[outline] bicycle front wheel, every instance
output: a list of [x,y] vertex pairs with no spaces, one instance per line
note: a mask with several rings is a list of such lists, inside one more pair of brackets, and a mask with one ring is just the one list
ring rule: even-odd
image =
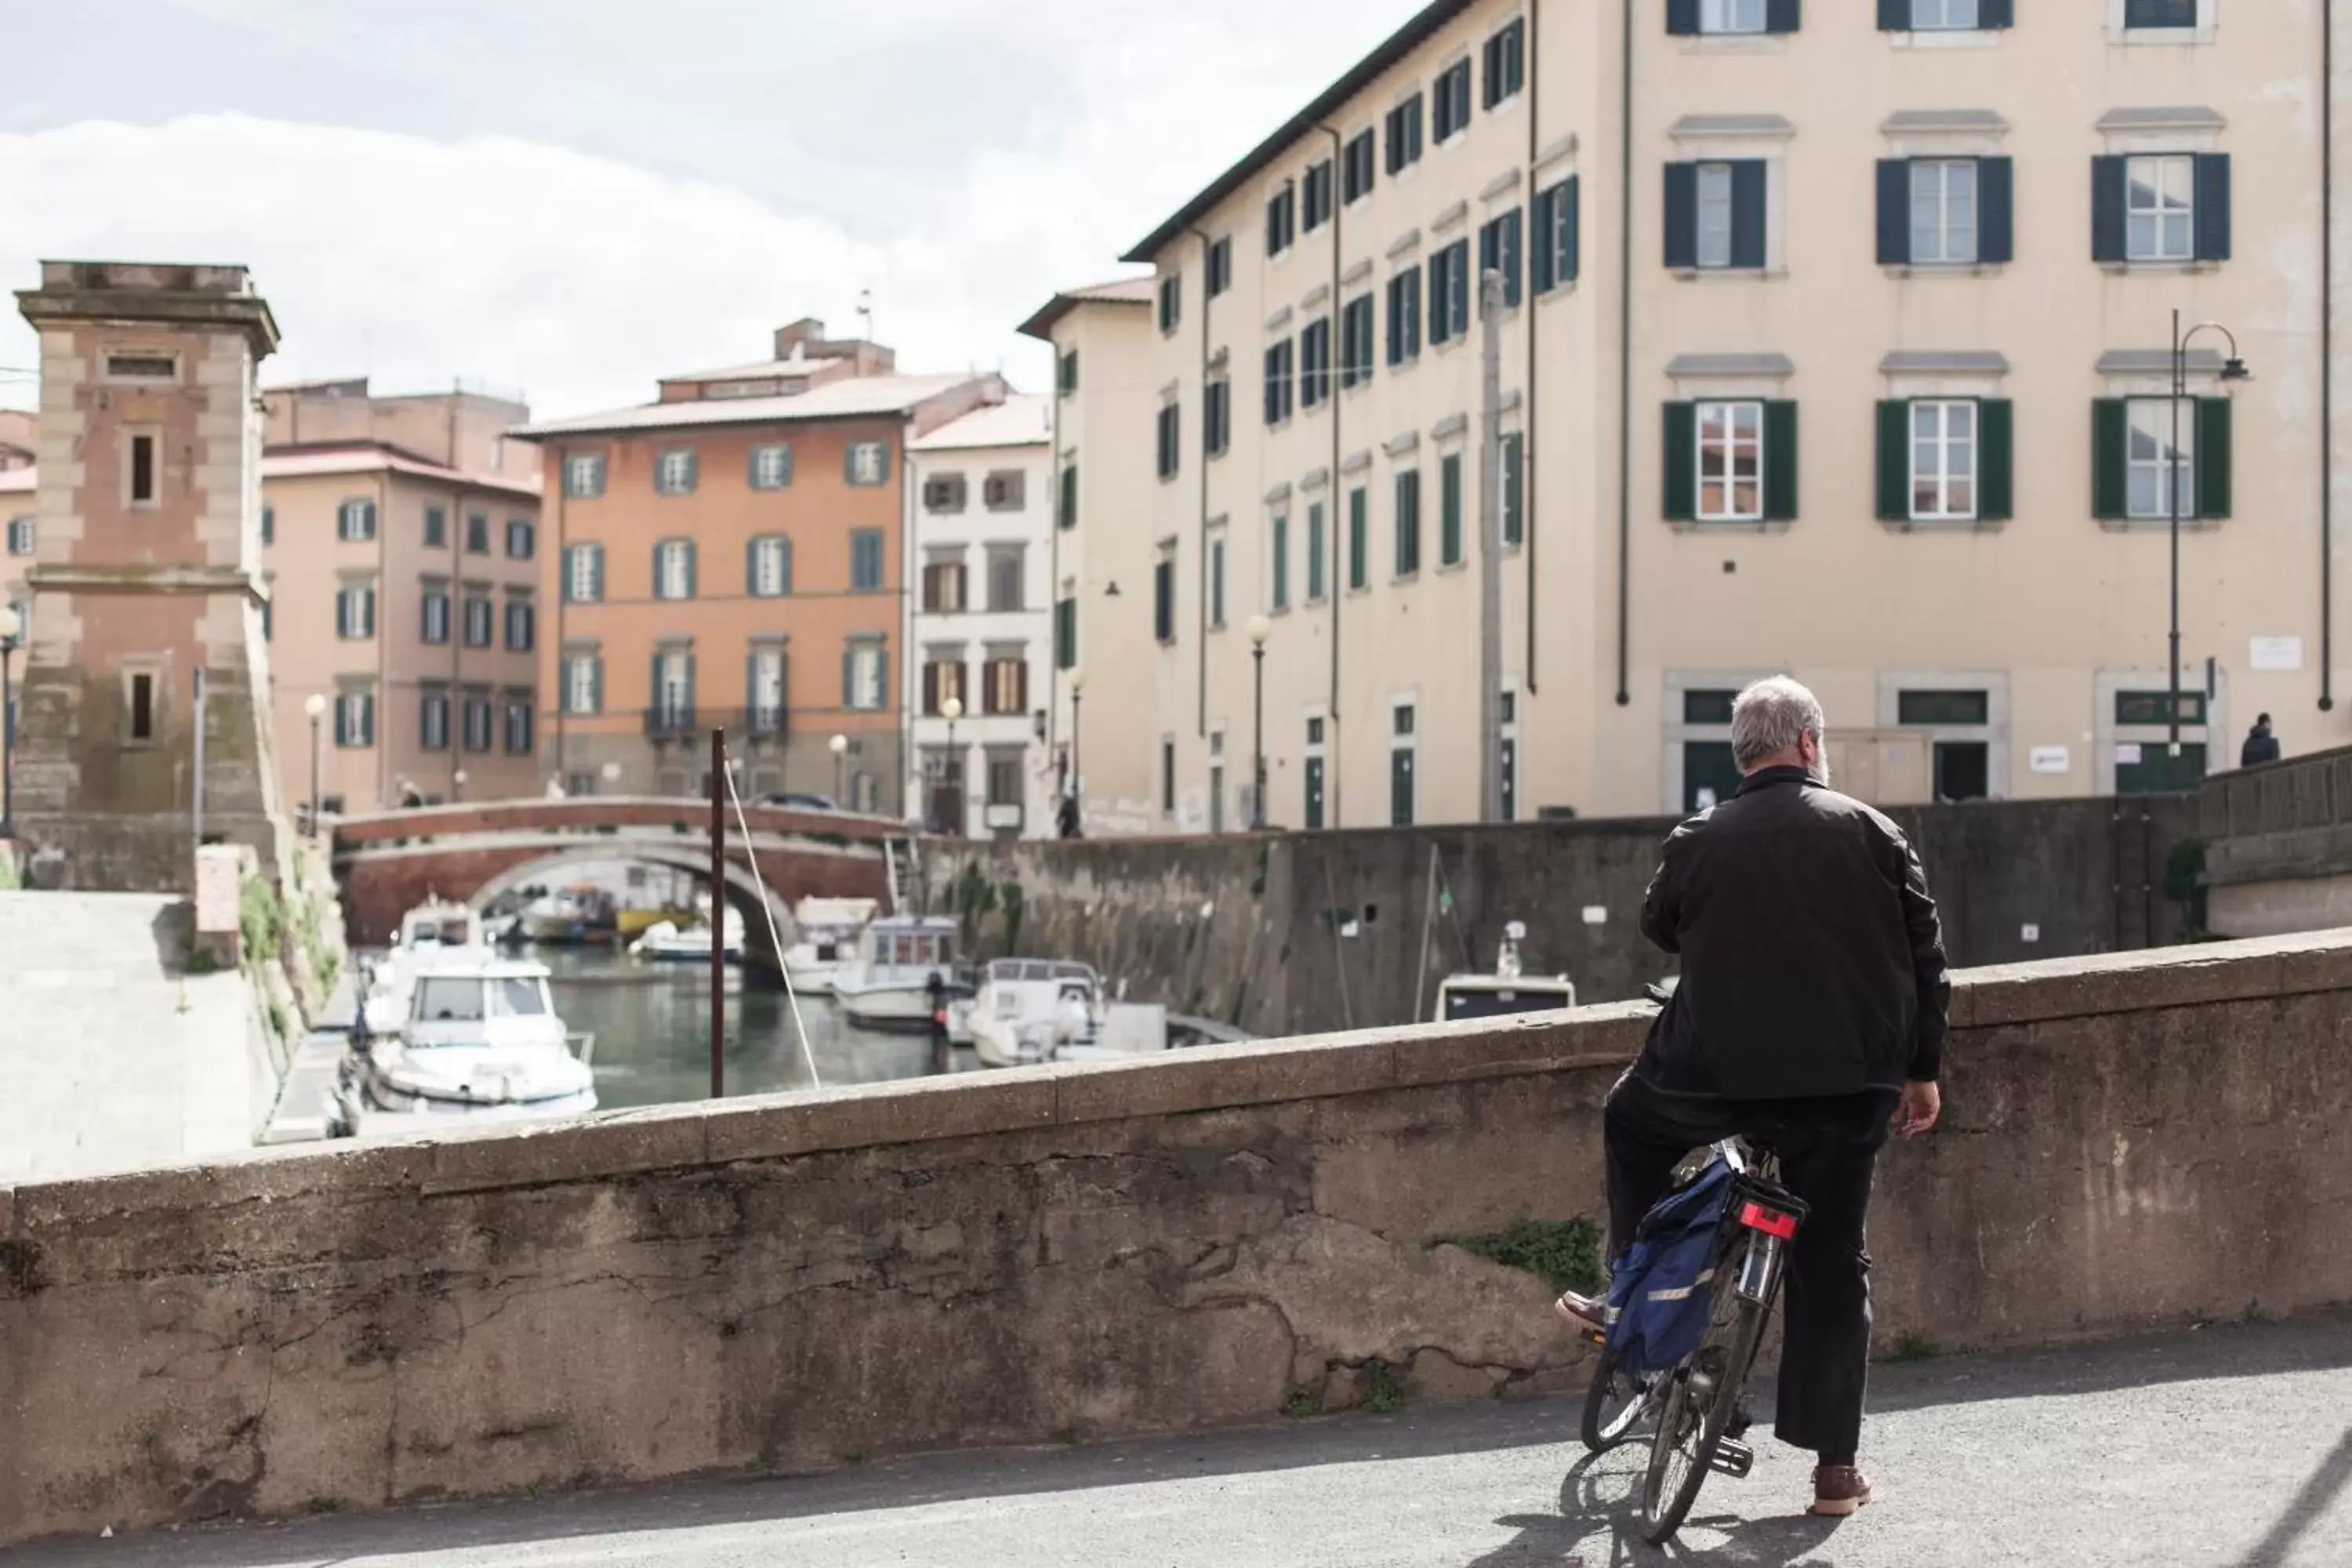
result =
[[1717,1447],[1735,1415],[1765,1327],[1767,1308],[1741,1299],[1735,1288],[1745,1249],[1741,1247],[1718,1262],[1714,1286],[1714,1308],[1709,1329],[1700,1346],[1670,1377],[1655,1434],[1643,1497],[1645,1539],[1660,1546],[1672,1538],[1686,1517],[1712,1466]]

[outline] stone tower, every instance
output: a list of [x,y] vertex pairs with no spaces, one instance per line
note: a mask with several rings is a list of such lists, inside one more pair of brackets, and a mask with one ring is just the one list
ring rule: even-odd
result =
[[[18,293],[21,312],[38,332],[40,359],[36,557],[26,578],[33,595],[16,762],[16,820],[41,886],[121,890],[184,890],[193,886],[200,782],[203,837],[250,844],[274,867],[285,844],[269,725],[258,530],[260,424],[255,367],[279,341],[272,314],[241,267],[45,260],[39,288]],[[202,684],[203,777],[198,781],[198,684]]]

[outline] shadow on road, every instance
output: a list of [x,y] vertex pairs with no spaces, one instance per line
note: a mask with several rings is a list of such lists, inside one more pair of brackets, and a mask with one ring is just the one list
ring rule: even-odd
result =
[[2324,1516],[2352,1478],[2352,1428],[2347,1431],[2311,1476],[2265,1537],[2242,1559],[2239,1568],[2280,1568],[2297,1542]]
[[1504,1516],[1494,1522],[1520,1531],[1518,1538],[1473,1560],[1465,1568],[1627,1568],[1661,1563],[1698,1562],[1732,1568],[1799,1568],[1820,1562],[1816,1555],[1843,1521],[1804,1514],[1751,1520],[1727,1514],[1694,1516],[1684,1527],[1715,1538],[1703,1551],[1675,1542],[1661,1549],[1651,1548],[1642,1536],[1638,1486],[1647,1458],[1647,1447],[1637,1446],[1605,1455],[1585,1455],[1570,1469],[1561,1488],[1559,1514]]

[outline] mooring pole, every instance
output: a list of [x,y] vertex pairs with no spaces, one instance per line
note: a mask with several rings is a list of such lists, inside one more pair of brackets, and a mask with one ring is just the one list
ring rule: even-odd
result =
[[711,731],[710,792],[710,1094],[713,1099],[724,1098],[724,1049],[726,1010],[723,924],[726,840],[725,796],[727,788],[725,732],[722,727]]

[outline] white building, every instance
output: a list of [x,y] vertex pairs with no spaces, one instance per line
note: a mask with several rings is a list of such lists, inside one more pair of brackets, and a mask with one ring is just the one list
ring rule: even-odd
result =
[[934,833],[1050,837],[1061,786],[1061,759],[1047,737],[1052,637],[1052,400],[1042,396],[1015,396],[951,421],[909,445],[912,514],[907,647],[910,810]]

